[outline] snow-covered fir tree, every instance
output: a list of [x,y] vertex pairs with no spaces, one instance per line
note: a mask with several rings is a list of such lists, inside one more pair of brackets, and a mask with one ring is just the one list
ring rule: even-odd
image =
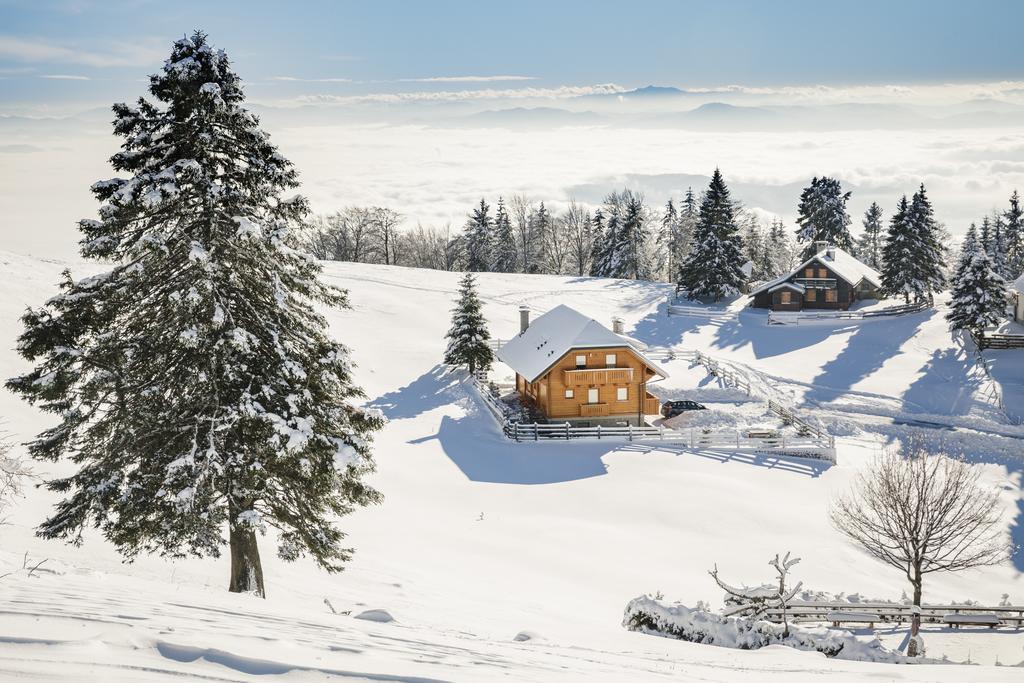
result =
[[482,304],[477,294],[473,272],[467,272],[460,282],[459,298],[452,312],[452,325],[446,336],[449,341],[444,356],[444,362],[451,366],[466,365],[471,373],[481,370],[488,370],[493,362],[493,353],[488,342],[490,335],[482,311]]
[[691,246],[693,235],[699,216],[699,204],[692,188],[688,187],[680,206],[677,224],[677,234],[674,240],[674,259],[676,267],[670,276],[674,278],[689,252]]
[[667,202],[661,218],[660,228],[657,237],[657,258],[659,262],[659,272],[667,272],[670,278],[677,270],[675,240],[677,239],[679,230],[679,215],[671,197]]
[[956,277],[953,285],[949,311],[946,316],[952,330],[963,330],[968,332],[978,340],[982,338],[986,328],[999,323],[1005,315],[1006,305],[1005,282],[994,269],[992,261],[979,242],[973,239],[969,239],[964,242]]
[[743,253],[745,260],[751,264],[750,281],[763,281],[771,277],[772,270],[771,259],[768,237],[761,228],[756,216],[748,214],[743,221]]
[[479,206],[470,213],[464,230],[466,270],[472,272],[486,272],[490,270],[493,262],[492,252],[493,240],[492,230],[493,226],[489,211],[489,205],[481,198]]
[[881,272],[882,288],[889,295],[902,295],[909,304],[911,294],[915,294],[920,290],[915,286],[916,276],[914,264],[916,243],[909,220],[910,204],[905,194],[898,204],[895,212],[890,219],[890,223],[882,249],[882,260],[883,268]]
[[614,200],[619,207],[618,212],[621,216],[608,260],[607,270],[604,276],[628,279],[652,279],[655,269],[650,252],[650,234],[647,225],[647,211],[641,195],[629,190],[623,190]]
[[510,218],[504,203],[503,198],[499,197],[494,223],[492,247],[491,251],[492,261],[491,271],[502,273],[509,273],[516,272],[518,257],[518,252],[515,235]]
[[915,267],[916,275],[923,288],[923,297],[931,301],[935,292],[940,291],[946,287],[945,266],[947,258],[947,251],[941,227],[934,218],[934,212],[923,183],[912,197],[908,219],[917,245],[915,251]]
[[536,210],[531,212],[528,219],[532,258],[524,272],[533,273],[543,272],[544,266],[548,259],[547,247],[552,227],[552,219],[543,201]]
[[718,301],[723,297],[738,293],[746,281],[742,268],[745,261],[742,251],[742,240],[735,219],[735,209],[720,170],[716,168],[708,188],[702,199],[690,252],[681,267],[678,289],[681,294],[692,299],[708,298]]
[[980,231],[978,237],[978,243],[986,253],[990,253],[992,245],[992,227],[988,216],[984,216],[982,220]]
[[816,253],[815,242],[825,242],[851,251],[853,242],[849,229],[851,220],[845,206],[852,193],[843,191],[838,179],[823,176],[812,178],[811,185],[803,190],[799,201],[797,222],[799,227],[796,233],[798,243],[805,245],[801,258],[809,258]]
[[589,274],[592,276],[602,276],[601,270],[605,267],[607,256],[607,244],[604,215],[603,210],[599,207],[594,214],[591,223],[591,249]]
[[997,211],[992,218],[991,225],[990,242],[988,252],[994,270],[998,274],[1005,280],[1012,277],[1010,272],[1008,252],[1005,235],[1005,224],[1002,216]]
[[866,209],[862,223],[863,231],[857,242],[856,254],[859,259],[866,264],[877,270],[880,268],[881,248],[883,240],[883,232],[882,209],[875,201]]
[[1024,213],[1021,208],[1019,193],[1015,190],[1010,198],[1008,210],[1004,213],[1005,227],[1005,237],[1007,264],[1011,276],[1015,279],[1024,273]]
[[768,274],[770,278],[778,277],[789,272],[793,265],[795,250],[784,224],[780,218],[776,217],[773,220],[768,232],[767,243],[767,250],[770,261],[770,269]]
[[328,572],[339,571],[351,556],[337,518],[382,497],[362,480],[373,468],[369,438],[385,421],[378,412],[357,407],[364,394],[353,384],[348,349],[328,336],[327,323],[315,306],[347,307],[347,294],[320,282],[318,263],[289,247],[289,231],[308,211],[304,198],[281,196],[298,185],[294,168],[269,141],[254,115],[244,109],[241,83],[224,52],[213,48],[201,31],[176,42],[161,71],[149,78],[152,99],[114,106],[114,132],[124,140],[110,163],[125,176],[96,182],[91,189],[101,203],[98,220],[80,220],[82,256],[113,265],[107,272],[75,281],[66,271],[59,295],[25,314],[18,349],[35,367],[6,386],[59,419],[28,446],[34,458],[73,461],[74,470],[45,484],[63,497],[37,533],[80,544],[86,527],[95,527],[128,559],[147,552],[169,557],[219,556],[226,544],[231,550],[230,591],[266,595],[256,537],[275,528],[278,556],[289,561],[307,555]]
[[604,226],[602,231],[603,239],[599,249],[598,257],[592,266],[593,274],[600,277],[617,277],[614,273],[617,264],[615,254],[621,240],[619,235],[622,225],[624,208],[618,194],[614,192],[607,196],[603,209],[603,216]]

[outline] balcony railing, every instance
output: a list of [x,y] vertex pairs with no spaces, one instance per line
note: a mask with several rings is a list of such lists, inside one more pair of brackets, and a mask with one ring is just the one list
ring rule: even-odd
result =
[[621,368],[585,369],[564,370],[564,382],[566,386],[589,385],[599,385],[617,383],[630,383],[633,378],[633,368]]
[[580,404],[580,417],[588,417],[609,416],[609,405],[606,403],[590,403],[588,404]]
[[834,278],[793,278],[794,283],[804,286],[805,288],[824,289],[835,289],[837,285],[837,280]]

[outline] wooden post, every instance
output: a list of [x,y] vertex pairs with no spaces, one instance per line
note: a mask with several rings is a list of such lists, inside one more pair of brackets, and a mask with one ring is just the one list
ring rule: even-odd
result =
[[514,437],[517,442],[521,441],[520,440],[519,433],[519,424],[517,421],[514,425]]
[[633,440],[632,425],[628,423],[628,439],[631,443]]
[[597,437],[599,441],[601,438],[601,427],[600,422],[597,426]]
[[664,427],[662,423],[660,426],[659,424],[659,439],[663,441],[664,439]]
[[538,425],[535,421],[533,424],[534,438],[535,441],[538,441],[539,437],[539,434]]
[[570,438],[570,423],[567,421],[565,424],[565,432],[566,438],[567,442]]

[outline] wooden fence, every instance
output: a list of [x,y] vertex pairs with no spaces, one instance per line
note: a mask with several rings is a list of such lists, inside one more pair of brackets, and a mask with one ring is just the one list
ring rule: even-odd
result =
[[810,458],[835,463],[834,439],[811,435],[760,437],[751,437],[733,429],[711,430],[695,429],[683,430],[667,429],[663,426],[606,426],[582,427],[564,423],[557,424],[526,423],[510,420],[503,405],[491,392],[489,388],[474,378],[471,383],[474,390],[494,417],[505,436],[517,442],[582,439],[617,440],[630,442],[645,441],[657,441],[694,449],[754,451],[758,453]]
[[[844,623],[860,623],[872,625],[876,623],[909,623],[914,609],[912,605],[900,603],[854,603],[842,601],[792,601],[785,610],[789,621],[799,623],[831,623],[838,626]],[[1024,605],[977,606],[973,605],[922,605],[921,610],[921,622],[926,623],[936,623],[956,625],[1010,626],[1017,628],[1024,626]],[[782,609],[772,607],[761,618],[778,623],[782,623]],[[740,616],[749,611],[749,605],[723,610],[725,616]]]
[[986,334],[976,341],[980,349],[1011,349],[1024,348],[1024,335],[1012,334]]
[[699,317],[709,319],[723,319],[721,320],[735,319],[739,316],[737,311],[721,309],[711,309],[694,306],[688,306],[671,303],[673,297],[669,297],[667,304],[667,316],[678,316]]
[[789,311],[769,311],[768,320],[768,325],[789,324],[797,324],[801,321],[808,320],[861,320],[920,312],[930,307],[926,301],[913,304],[902,305],[867,311],[813,310]]

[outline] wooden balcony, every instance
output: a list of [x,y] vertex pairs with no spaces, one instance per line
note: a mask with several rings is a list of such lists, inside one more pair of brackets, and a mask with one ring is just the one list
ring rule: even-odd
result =
[[620,383],[630,383],[633,379],[633,368],[628,367],[624,368],[611,368],[568,370],[564,370],[564,384],[569,387],[583,385],[600,385]]
[[590,403],[588,404],[580,404],[580,417],[592,417],[609,416],[609,405],[606,403]]
[[661,402],[657,397],[647,394],[644,400],[643,413],[646,415],[655,415],[660,414],[661,406]]

